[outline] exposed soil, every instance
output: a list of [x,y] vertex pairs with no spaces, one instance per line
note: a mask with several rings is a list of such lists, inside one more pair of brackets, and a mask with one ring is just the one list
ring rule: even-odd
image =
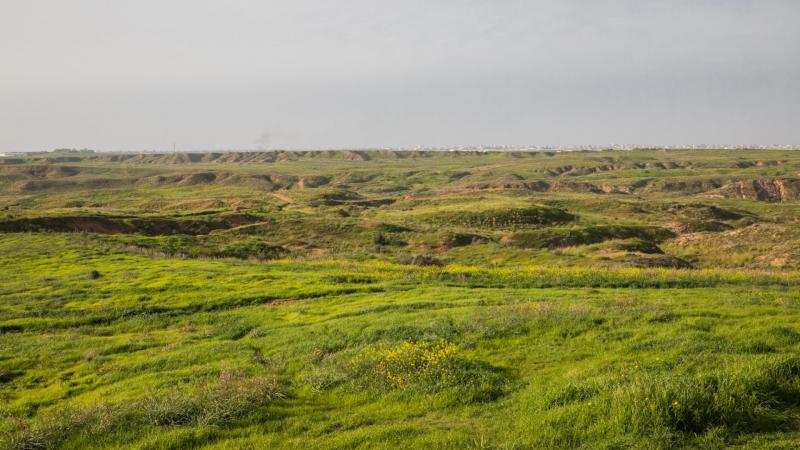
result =
[[214,230],[231,228],[257,222],[258,218],[245,215],[228,215],[213,219],[200,219],[180,220],[169,218],[133,218],[98,216],[71,216],[28,218],[12,219],[0,221],[0,232],[82,232],[106,234],[141,234],[153,236],[158,235],[184,234],[191,235],[202,235]]
[[794,179],[757,179],[753,180],[741,180],[728,183],[711,192],[707,192],[704,196],[710,198],[737,199],[755,200],[769,202],[788,202],[800,199],[800,180]]

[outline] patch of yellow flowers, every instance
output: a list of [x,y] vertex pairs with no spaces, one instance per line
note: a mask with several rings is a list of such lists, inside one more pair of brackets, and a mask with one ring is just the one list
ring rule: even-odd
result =
[[371,371],[377,380],[396,388],[402,387],[413,381],[428,378],[434,378],[440,381],[445,381],[453,376],[448,365],[459,349],[455,344],[442,340],[436,343],[405,341],[393,347],[375,350],[371,357],[373,364]]

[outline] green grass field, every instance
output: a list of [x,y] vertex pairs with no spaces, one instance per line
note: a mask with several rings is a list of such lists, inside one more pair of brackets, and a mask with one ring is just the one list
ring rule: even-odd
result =
[[794,449],[800,439],[800,152],[757,150],[640,150],[558,153],[391,152],[286,152],[144,155],[49,153],[0,160],[0,446],[11,449],[86,448],[320,448],[631,449],[716,448]]

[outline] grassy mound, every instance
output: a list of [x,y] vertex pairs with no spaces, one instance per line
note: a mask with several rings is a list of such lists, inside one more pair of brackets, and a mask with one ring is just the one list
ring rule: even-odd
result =
[[509,236],[504,240],[510,245],[523,248],[557,248],[593,244],[615,239],[638,239],[650,242],[659,242],[674,237],[674,233],[664,228],[651,226],[597,225],[577,228],[552,228],[516,233]]
[[657,244],[652,241],[646,240],[639,238],[631,238],[633,239],[613,240],[602,245],[606,246],[603,250],[614,252],[628,252],[648,254],[664,254],[663,250],[659,248]]
[[160,217],[138,217],[76,216],[46,217],[11,219],[0,221],[0,232],[12,233],[17,232],[82,232],[106,234],[140,234],[152,236],[181,234],[192,235],[207,234],[214,230],[225,229],[256,222],[261,219],[253,216],[238,214],[233,214],[205,219],[180,219]]
[[423,395],[436,397],[437,401],[449,404],[464,404],[495,401],[506,393],[510,386],[510,379],[507,373],[484,362],[463,357],[459,346],[444,340],[434,342],[406,340],[393,345],[379,345],[367,347],[348,359],[343,354],[321,360],[316,368],[306,379],[316,389],[326,389],[341,386],[348,391],[370,391],[384,394],[399,391],[408,395]]
[[657,255],[649,255],[635,256],[621,259],[634,267],[651,268],[662,268],[685,269],[693,268],[693,265],[689,262],[681,258],[675,256],[659,254]]
[[529,206],[531,207],[500,209],[491,209],[479,211],[444,211],[426,217],[427,221],[436,224],[467,228],[485,228],[489,229],[518,228],[529,226],[551,225],[573,221],[577,218],[563,209],[545,206]]
[[576,383],[568,383],[545,394],[540,407],[548,413],[538,433],[538,444],[547,447],[572,447],[582,442],[604,443],[603,447],[679,448],[726,448],[725,442],[737,433],[745,430],[767,433],[792,428],[793,415],[786,413],[800,405],[800,375],[797,358],[777,357],[742,366],[722,368],[692,375],[673,375],[643,372],[634,373],[628,381],[604,378]]
[[752,216],[752,213],[735,211],[730,209],[722,208],[716,205],[698,204],[681,204],[672,206],[667,209],[667,213],[672,216],[677,216],[680,218],[688,220],[703,220],[726,221],[737,220],[747,216]]
[[243,373],[231,370],[222,370],[216,380],[191,388],[176,387],[168,392],[154,392],[139,399],[122,403],[105,403],[86,406],[63,406],[41,413],[33,423],[25,423],[8,432],[2,443],[3,449],[28,450],[55,448],[70,440],[77,449],[89,442],[134,426],[151,430],[166,429],[177,426],[222,426],[245,416],[275,400],[285,398],[285,392],[273,376],[261,376],[247,377]]
[[724,427],[730,430],[756,430],[765,431],[781,429],[793,420],[785,414],[785,409],[800,406],[800,358],[773,358],[741,367],[733,367],[690,376],[644,375],[629,383],[612,390],[605,397],[609,404],[608,412],[616,426],[628,433],[645,436],[662,435],[685,438],[702,434],[719,427]]
[[490,241],[490,239],[480,235],[469,233],[446,232],[436,240],[436,245],[442,249],[449,249],[480,243],[485,243]]

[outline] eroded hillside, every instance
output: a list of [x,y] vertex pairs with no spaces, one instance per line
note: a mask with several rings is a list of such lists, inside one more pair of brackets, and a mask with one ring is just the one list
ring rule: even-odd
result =
[[464,262],[486,265],[537,261],[566,266],[582,265],[601,266],[799,268],[800,256],[792,245],[777,245],[770,257],[760,253],[765,242],[790,243],[798,236],[797,210],[800,197],[800,158],[792,151],[697,150],[642,150],[593,152],[349,151],[141,154],[38,154],[25,158],[0,158],[0,232],[82,232],[119,235],[126,248],[201,257],[360,257],[445,264]]

